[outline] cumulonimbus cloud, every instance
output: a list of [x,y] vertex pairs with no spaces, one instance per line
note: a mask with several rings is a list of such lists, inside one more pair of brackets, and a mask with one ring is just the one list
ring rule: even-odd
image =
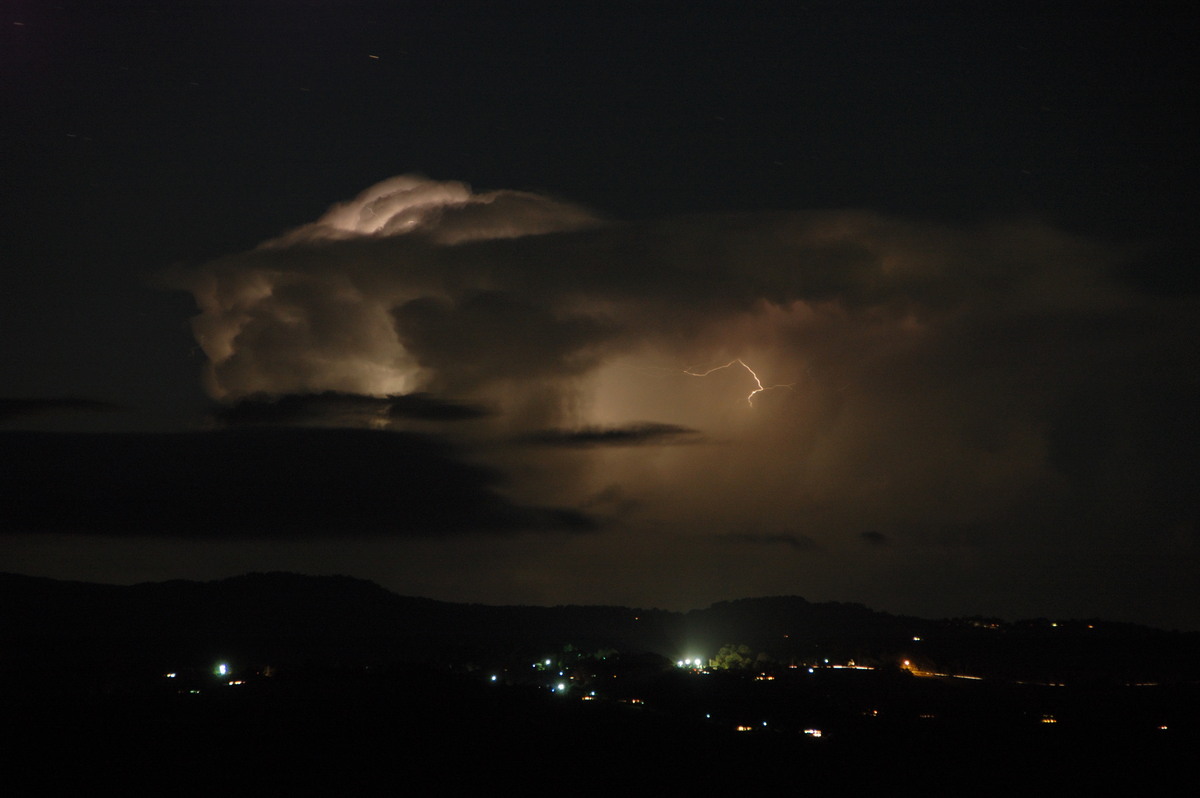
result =
[[[646,419],[735,445],[663,446],[652,456],[623,460],[622,447],[560,447],[559,458],[595,456],[624,476],[549,480],[547,490],[575,490],[581,498],[625,479],[642,507],[674,522],[732,526],[751,512],[764,530],[793,529],[803,516],[805,533],[824,546],[832,533],[896,550],[920,528],[1044,528],[1086,515],[1106,524],[1112,516],[1163,527],[1195,513],[1177,471],[1194,428],[1169,434],[1143,419],[1175,417],[1196,395],[1186,376],[1198,339],[1193,302],[1144,296],[1115,278],[1122,253],[1030,220],[953,227],[849,210],[695,216],[633,223],[609,222],[574,205],[523,192],[474,192],[463,184],[403,177],[387,180],[321,218],[250,251],[231,255],[173,275],[198,301],[195,336],[208,357],[206,381],[212,396],[231,403],[258,394],[428,395],[455,406],[486,407],[508,442],[548,429],[619,430]],[[718,365],[741,358],[767,383],[790,386],[745,400],[755,385],[744,371],[728,369],[697,379],[697,362]],[[646,495],[667,483],[655,503]]]
[[772,314],[798,328],[824,316],[858,312],[916,329],[932,316],[967,311],[986,314],[1106,307],[1115,299],[1095,268],[1102,251],[1038,225],[999,227],[964,232],[910,224],[865,213],[806,213],[715,216],[633,224],[606,223],[575,206],[529,194],[503,191],[476,194],[464,185],[405,176],[385,181],[319,219],[253,249],[171,277],[194,295],[201,311],[192,324],[209,361],[207,384],[213,396],[230,400],[256,393],[315,393],[327,391],[384,395],[424,390],[470,390],[489,382],[578,376],[617,354],[658,340],[679,350],[678,341],[744,334],[755,320]]

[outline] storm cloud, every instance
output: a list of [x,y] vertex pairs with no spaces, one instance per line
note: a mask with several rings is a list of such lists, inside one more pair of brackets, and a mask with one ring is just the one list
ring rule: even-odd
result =
[[[1196,556],[1197,486],[1190,462],[1200,434],[1189,410],[1197,401],[1195,300],[1148,295],[1127,279],[1138,254],[1024,219],[952,227],[852,210],[690,216],[632,223],[610,221],[566,202],[519,192],[474,193],[463,184],[404,177],[382,183],[316,221],[253,249],[176,273],[170,278],[196,298],[195,336],[208,358],[205,380],[212,397],[231,404],[256,396],[333,393],[375,397],[422,396],[444,407],[487,408],[486,416],[441,432],[509,480],[513,501],[539,507],[585,507],[601,494],[627,497],[621,524],[647,531],[626,545],[663,565],[680,541],[727,540],[750,522],[757,542],[804,541],[781,550],[819,549],[879,585],[948,558],[954,579],[979,579],[979,562],[1037,561],[1083,585],[1091,568]],[[785,592],[795,578],[823,579],[817,572],[788,572],[783,559],[765,583]],[[415,419],[392,413],[388,428],[402,430]]]
[[212,413],[216,420],[228,426],[253,425],[306,425],[348,427],[386,427],[391,419],[407,419],[440,422],[464,421],[484,417],[487,413],[486,409],[441,400],[427,394],[417,393],[382,397],[326,391],[316,394],[252,395],[230,404],[220,406]]

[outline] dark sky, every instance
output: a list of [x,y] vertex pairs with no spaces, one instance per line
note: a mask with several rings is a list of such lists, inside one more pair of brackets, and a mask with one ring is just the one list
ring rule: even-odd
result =
[[684,608],[735,597],[787,593],[927,615],[1096,615],[1200,630],[1196,215],[1194,13],[1158,3],[773,2],[769,3],[165,2],[5,2],[0,5],[0,439],[3,481],[19,497],[0,510],[0,569],[40,575],[121,582],[280,569],[365,576],[401,593],[493,603],[614,603]]

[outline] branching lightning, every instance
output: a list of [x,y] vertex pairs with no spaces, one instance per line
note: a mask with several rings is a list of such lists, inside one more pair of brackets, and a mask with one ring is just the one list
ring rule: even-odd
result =
[[746,398],[748,405],[753,407],[753,400],[756,395],[765,391],[780,388],[792,388],[792,384],[784,384],[764,385],[756,372],[741,359],[737,358],[725,364],[703,371],[697,371],[690,368],[682,372],[690,376],[703,377],[717,371],[729,368],[736,365],[743,367],[753,378],[757,387],[748,394]]

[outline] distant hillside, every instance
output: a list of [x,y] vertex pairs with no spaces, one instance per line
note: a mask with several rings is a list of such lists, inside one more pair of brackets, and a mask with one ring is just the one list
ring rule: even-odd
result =
[[459,604],[396,595],[371,582],[342,576],[311,576],[262,572],[210,582],[176,581],[118,586],[70,582],[0,573],[0,639],[12,644],[1,657],[30,659],[66,653],[84,659],[201,655],[217,649],[265,660],[430,660],[456,657],[467,651],[537,648],[569,641],[577,645],[657,650],[665,646],[667,613],[611,607],[501,607]]
[[122,586],[70,582],[0,573],[0,668],[28,668],[47,661],[109,666],[120,664],[156,666],[166,661],[207,661],[214,656],[235,656],[257,662],[365,663],[407,661],[462,665],[518,661],[570,646],[577,651],[611,650],[629,654],[648,653],[667,658],[713,657],[724,644],[744,645],[755,663],[778,666],[831,659],[891,668],[906,659],[921,669],[1035,680],[1200,681],[1200,636],[1097,621],[928,620],[888,614],[855,604],[810,602],[795,596],[732,600],[684,613],[605,606],[494,606],[459,604],[396,595],[369,581],[340,576],[308,576],[286,573],[256,573],[210,582],[175,581]]

